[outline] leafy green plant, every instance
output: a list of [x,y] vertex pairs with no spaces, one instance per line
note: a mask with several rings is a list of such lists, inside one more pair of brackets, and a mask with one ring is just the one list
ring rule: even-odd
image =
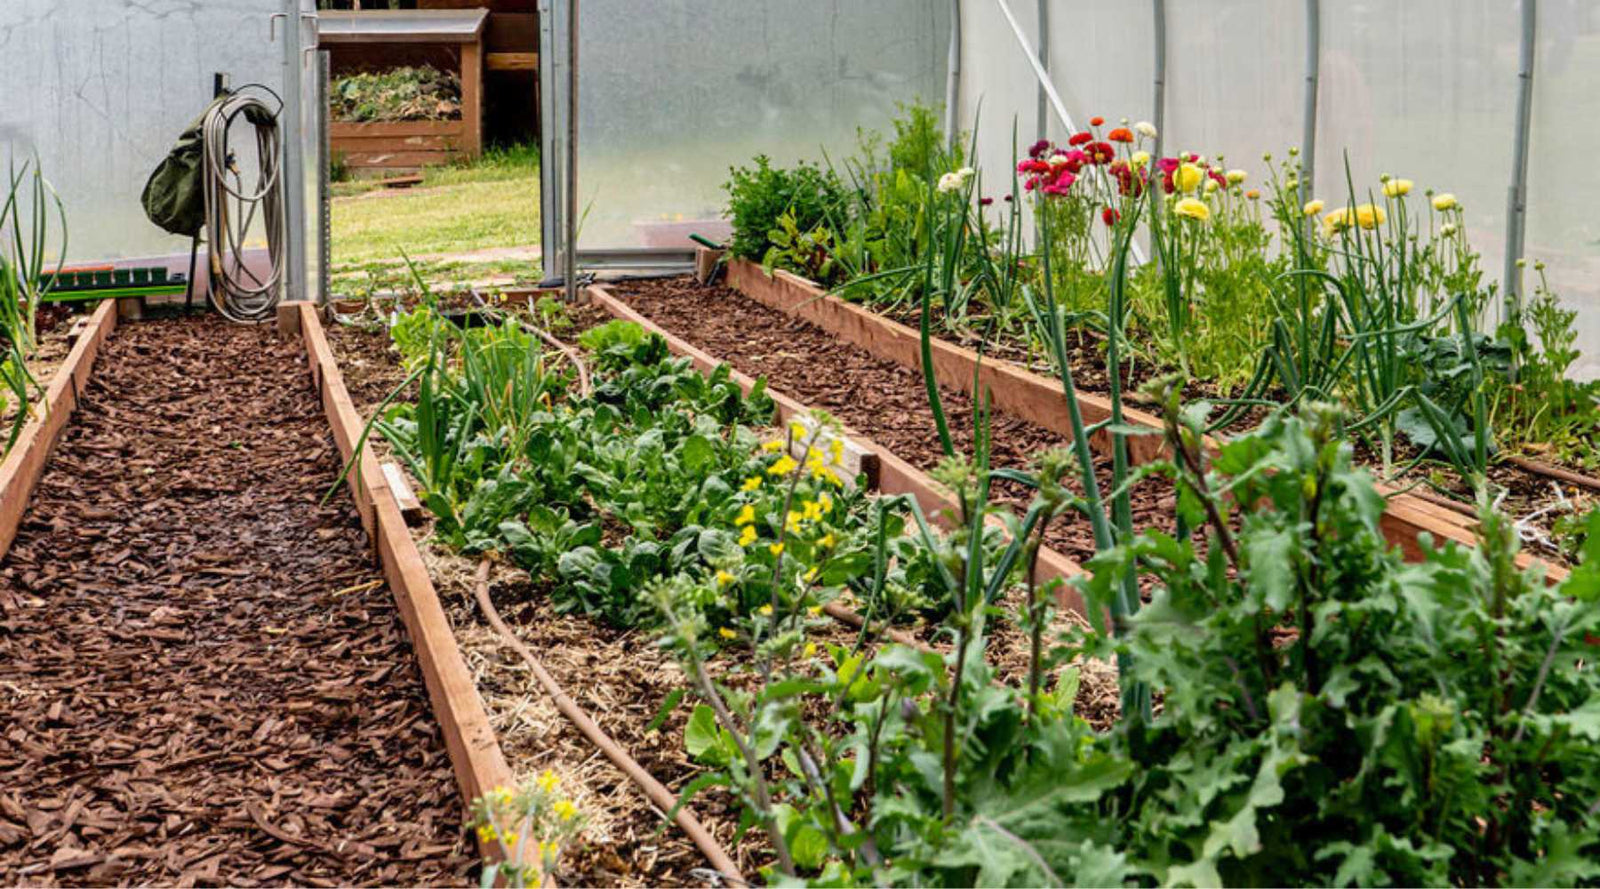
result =
[[735,167],[730,170],[730,178],[723,186],[729,197],[726,213],[734,227],[728,248],[734,256],[762,261],[773,246],[769,233],[781,229],[779,221],[786,213],[791,217],[795,231],[810,232],[824,224],[829,209],[840,204],[843,198],[842,188],[834,174],[803,162],[791,169],[775,168],[767,156],[755,157],[752,167]]

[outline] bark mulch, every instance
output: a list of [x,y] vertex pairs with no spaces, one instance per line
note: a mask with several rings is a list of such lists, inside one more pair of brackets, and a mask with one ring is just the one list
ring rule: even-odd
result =
[[48,468],[11,552],[0,568],[0,884],[462,884],[474,870],[449,761],[391,594],[374,568],[353,507],[344,491],[319,504],[340,469],[328,426],[308,382],[302,349],[276,340],[270,327],[244,329],[209,317],[125,325],[106,345],[79,412]]
[[[806,322],[767,307],[723,285],[703,286],[688,278],[637,280],[608,286],[612,293],[658,324],[752,377],[764,377],[773,388],[829,413],[926,472],[936,467],[943,456],[920,372],[881,359]],[[1030,468],[1038,454],[1047,449],[1069,447],[1065,438],[1011,414],[996,411],[991,414],[992,466]],[[1175,500],[1170,483],[1151,477],[1132,490],[1134,527],[1171,530]],[[1047,542],[1054,550],[1082,562],[1094,554],[1093,533],[1086,519],[1073,515],[1059,518],[1047,534]],[[973,403],[965,394],[942,388],[942,402],[957,451],[971,453]],[[1018,485],[1001,483],[995,486],[995,499],[1024,509],[1032,494]],[[1102,478],[1109,479],[1109,461],[1104,462]]]

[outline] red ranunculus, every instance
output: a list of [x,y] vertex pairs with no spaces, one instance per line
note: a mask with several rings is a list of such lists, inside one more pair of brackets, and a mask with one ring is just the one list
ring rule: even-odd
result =
[[1102,213],[1102,220],[1107,227],[1113,227],[1120,218],[1120,213],[1112,207],[1105,207]]
[[1107,136],[1108,140],[1113,142],[1130,143],[1134,142],[1134,136],[1131,130],[1125,127],[1118,127],[1110,131]]
[[1030,147],[1028,153],[1030,157],[1037,158],[1046,153],[1052,146],[1048,140],[1040,139]]
[[992,197],[984,197],[979,200],[980,206],[986,207],[992,205],[994,201]]
[[1115,150],[1108,142],[1093,142],[1085,148],[1090,163],[1097,165],[1109,164],[1115,157]]
[[1079,173],[1084,165],[1090,162],[1089,156],[1080,150],[1075,149],[1067,153],[1065,165],[1066,170],[1075,175]]
[[1090,119],[1090,125],[1095,127],[1101,126],[1104,122],[1104,118],[1099,116],[1095,116]]
[[1093,135],[1086,131],[1073,134],[1068,140],[1068,144],[1072,146],[1081,146],[1092,141]]

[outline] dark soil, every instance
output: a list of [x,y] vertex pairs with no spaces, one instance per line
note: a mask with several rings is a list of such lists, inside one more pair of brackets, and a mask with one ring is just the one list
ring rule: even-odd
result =
[[343,493],[319,504],[341,467],[298,345],[279,342],[269,328],[242,328],[207,317],[126,325],[107,343],[80,409],[42,480],[14,546],[0,570],[0,884],[462,884],[475,868],[462,829],[464,807],[393,597],[374,568],[353,507]]
[[[926,472],[936,468],[943,458],[936,426],[920,373],[881,359],[808,323],[762,305],[723,285],[702,286],[687,278],[630,281],[610,286],[613,293],[662,326],[752,376],[764,377],[773,388],[829,413]],[[994,412],[991,418],[992,466],[1030,468],[1044,449],[1070,447],[1066,438],[1005,412]],[[1151,477],[1131,492],[1134,527],[1172,531],[1175,499],[1171,484]],[[1056,520],[1046,537],[1049,547],[1082,563],[1095,553],[1092,532],[1087,519],[1072,514]],[[942,388],[942,403],[957,451],[971,454],[973,404],[965,394]],[[1018,484],[997,483],[994,499],[1024,511],[1032,493]],[[1103,461],[1101,478],[1109,478],[1109,461]]]

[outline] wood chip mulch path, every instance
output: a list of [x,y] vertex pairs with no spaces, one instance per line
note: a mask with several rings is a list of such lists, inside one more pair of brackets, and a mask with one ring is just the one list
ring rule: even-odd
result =
[[319,505],[340,467],[299,345],[279,342],[270,328],[238,328],[207,317],[126,325],[106,344],[80,409],[45,474],[12,551],[0,565],[0,884],[320,885],[466,883],[474,867],[447,755],[392,596],[374,566],[346,491]]

